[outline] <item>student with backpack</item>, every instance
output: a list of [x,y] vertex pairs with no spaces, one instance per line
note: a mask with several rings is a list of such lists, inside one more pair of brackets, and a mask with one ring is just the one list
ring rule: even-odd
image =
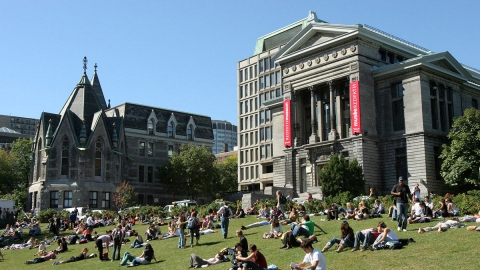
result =
[[[112,234],[114,245],[113,253],[112,257],[112,261],[115,260],[120,260],[120,252],[124,236],[124,235],[121,223],[120,225],[119,223],[116,228],[113,230]],[[118,254],[117,252],[118,250]]]
[[193,248],[193,239],[195,236],[196,240],[196,245],[198,246],[199,244],[200,234],[198,225],[199,223],[197,216],[197,212],[195,211],[193,211],[187,222],[187,228],[189,229],[190,233],[190,247]]
[[287,202],[287,200],[283,193],[279,190],[278,189],[276,193],[277,197],[277,207],[282,213],[283,215],[285,212],[285,207],[284,207]]
[[222,232],[224,239],[226,239],[228,234],[228,230],[229,222],[230,217],[234,215],[233,214],[231,210],[228,206],[227,203],[224,203],[224,206],[221,207],[217,213],[217,216],[220,217],[221,222],[221,226]]

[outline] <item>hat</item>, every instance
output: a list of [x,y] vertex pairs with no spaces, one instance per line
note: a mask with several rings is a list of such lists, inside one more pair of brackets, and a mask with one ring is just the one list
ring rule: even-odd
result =
[[401,181],[403,181],[403,177],[401,176],[399,176],[398,180]]

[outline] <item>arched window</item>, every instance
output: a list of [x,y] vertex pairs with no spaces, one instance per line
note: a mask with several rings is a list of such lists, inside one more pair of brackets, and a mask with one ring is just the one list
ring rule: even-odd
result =
[[191,125],[188,125],[187,130],[187,140],[193,140],[193,125],[189,124]]
[[61,161],[61,175],[64,176],[68,176],[69,166],[69,142],[68,138],[65,137],[63,140],[62,144]]
[[150,135],[154,134],[155,124],[154,120],[152,117],[148,122],[148,132]]
[[168,127],[168,137],[174,137],[174,125],[173,121],[171,122],[169,122]]
[[42,150],[42,141],[41,137],[38,141],[37,152],[38,153],[37,158],[37,165],[36,163],[37,169],[36,167],[37,172],[36,176],[37,180],[37,182],[40,178],[42,171],[42,152],[44,152],[40,150]]
[[96,141],[95,148],[95,176],[102,176],[102,163],[103,155],[102,157],[103,148],[103,144],[100,138]]

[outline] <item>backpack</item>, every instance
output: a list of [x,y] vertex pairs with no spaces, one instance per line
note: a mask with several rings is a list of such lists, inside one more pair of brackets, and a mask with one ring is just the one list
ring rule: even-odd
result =
[[286,204],[287,201],[285,196],[283,195],[284,194],[280,195],[280,204]]
[[230,211],[228,207],[224,207],[224,210],[222,216],[224,218],[229,218],[230,216]]
[[190,217],[187,224],[187,228],[190,229],[195,229],[196,227],[196,222],[195,218],[191,217]]
[[116,230],[114,234],[114,237],[113,238],[115,242],[120,242],[121,240],[121,236],[122,232],[117,230]]

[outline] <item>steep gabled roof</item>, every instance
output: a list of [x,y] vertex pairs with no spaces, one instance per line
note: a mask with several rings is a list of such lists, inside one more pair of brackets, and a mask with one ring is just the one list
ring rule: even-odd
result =
[[105,99],[102,89],[97,73],[96,67],[97,67],[95,63],[95,70],[91,80],[91,84],[93,88],[99,102],[103,110],[106,110],[107,108],[106,100]]

